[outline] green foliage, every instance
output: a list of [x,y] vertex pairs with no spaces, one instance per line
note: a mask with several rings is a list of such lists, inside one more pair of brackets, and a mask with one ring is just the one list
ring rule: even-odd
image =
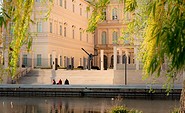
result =
[[[8,51],[10,62],[9,61],[9,66],[8,70],[13,80],[14,79],[16,75],[17,65],[19,57],[21,47],[24,45],[26,46],[26,44],[28,53],[31,48],[32,43],[32,39],[29,29],[31,23],[35,23],[31,19],[32,12],[34,3],[35,3],[35,0],[6,0],[8,1],[3,1],[1,10],[0,15],[1,13],[0,22],[0,26],[6,28],[5,37],[1,37],[6,43],[7,41],[11,44],[10,45],[4,44],[5,48],[9,48],[9,51]],[[43,5],[47,5],[49,6],[53,3],[51,2],[47,3],[49,2],[46,0],[42,0],[42,2],[38,4],[45,6]],[[46,11],[46,18],[48,17],[51,10],[51,8],[50,6],[47,13]],[[12,24],[8,29],[8,27],[7,27],[11,22]],[[10,34],[10,29],[12,32],[12,34]]]
[[143,113],[141,111],[130,109],[132,110],[127,110],[129,109],[123,106],[117,106],[113,107],[110,111],[110,113]]
[[105,10],[107,6],[110,2],[110,0],[97,0],[99,1],[95,0],[92,0],[90,3],[89,1],[90,5],[88,8],[87,6],[87,11],[90,11],[91,6],[92,8],[93,8],[91,17],[88,21],[88,25],[87,32],[94,32],[96,28],[98,23],[103,21],[104,20],[105,20],[104,10]]
[[[185,1],[173,0],[140,0],[134,1],[136,0],[131,0],[133,2],[128,3],[127,7],[129,12],[130,11],[131,11],[135,13],[135,15],[132,22],[128,24],[128,32],[130,33],[134,33],[135,36],[139,38],[141,35],[143,42],[141,45],[140,52],[140,57],[143,61],[143,65],[144,75],[147,77],[151,75],[156,75],[156,77],[160,76],[161,74],[161,68],[163,65],[163,63],[167,63],[167,68],[166,72],[164,72],[167,78],[167,84],[163,85],[168,88],[169,88],[174,81],[177,73],[181,72],[185,67],[185,42],[184,38],[185,34],[185,6]],[[137,33],[133,31],[137,31],[139,33]],[[129,0],[125,0],[128,2]],[[138,5],[133,5],[136,4]]]
[[173,113],[179,113],[180,111],[180,109],[179,108],[175,108],[170,112]]

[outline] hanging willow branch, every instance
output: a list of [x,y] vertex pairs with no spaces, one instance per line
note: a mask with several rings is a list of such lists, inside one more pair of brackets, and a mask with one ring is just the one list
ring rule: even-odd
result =
[[16,71],[17,67],[18,57],[19,56],[21,47],[24,45],[24,42],[28,42],[32,40],[29,40],[28,28],[29,28],[31,20],[31,16],[34,2],[34,0],[12,0],[11,4],[13,9],[12,19],[13,23],[13,35],[12,40],[10,46],[10,47],[12,50],[11,52],[10,50],[11,58],[10,62],[11,72],[12,78],[16,77],[15,76]]
[[[30,25],[31,20],[31,16],[34,2],[34,0],[12,0],[8,1],[3,1],[2,6],[2,15],[0,21],[2,27],[3,25],[6,31],[5,34],[7,36],[3,37],[5,38],[5,44],[10,38],[10,43],[9,47],[5,46],[7,47],[5,48],[9,48],[9,55],[10,60],[9,67],[8,69],[10,73],[12,78],[14,78],[16,73],[18,59],[19,57],[21,47],[26,43],[30,43],[32,41],[29,36],[28,30]],[[9,23],[9,26],[11,23],[11,26],[7,27]],[[30,46],[27,47],[30,48]],[[11,33],[13,34],[10,34]]]

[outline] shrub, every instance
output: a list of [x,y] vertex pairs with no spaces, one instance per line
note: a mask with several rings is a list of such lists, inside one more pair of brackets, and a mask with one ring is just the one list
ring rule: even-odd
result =
[[127,108],[122,106],[117,106],[112,108],[110,113],[129,113],[129,109],[128,111]]
[[128,110],[127,108],[123,106],[115,106],[117,107],[113,107],[110,112],[111,113],[142,113],[142,111],[136,110],[132,110],[134,109]]

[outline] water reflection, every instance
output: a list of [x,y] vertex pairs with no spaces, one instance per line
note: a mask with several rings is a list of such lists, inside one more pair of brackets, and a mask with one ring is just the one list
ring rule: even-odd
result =
[[32,98],[4,97],[0,97],[0,113],[108,113],[111,107],[115,106],[116,105],[122,105],[127,107],[141,110],[145,113],[167,113],[176,106],[177,107],[179,106],[179,102],[174,100],[138,100],[124,99],[98,98],[78,98],[70,97],[72,98],[62,97],[49,97]]

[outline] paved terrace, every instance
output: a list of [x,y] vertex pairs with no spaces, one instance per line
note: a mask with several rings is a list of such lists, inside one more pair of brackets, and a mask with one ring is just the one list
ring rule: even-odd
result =
[[[37,96],[65,96],[90,97],[116,97],[120,96],[126,98],[147,98],[151,99],[155,98],[166,99],[168,98],[173,99],[179,99],[182,87],[181,85],[175,85],[171,92],[170,91],[169,96],[166,96],[167,92],[166,94],[165,89],[162,88],[162,85],[37,85],[19,84],[9,84],[5,85],[0,85],[0,96],[32,96],[30,97]],[[151,89],[155,90],[153,91],[155,92],[150,92]]]

